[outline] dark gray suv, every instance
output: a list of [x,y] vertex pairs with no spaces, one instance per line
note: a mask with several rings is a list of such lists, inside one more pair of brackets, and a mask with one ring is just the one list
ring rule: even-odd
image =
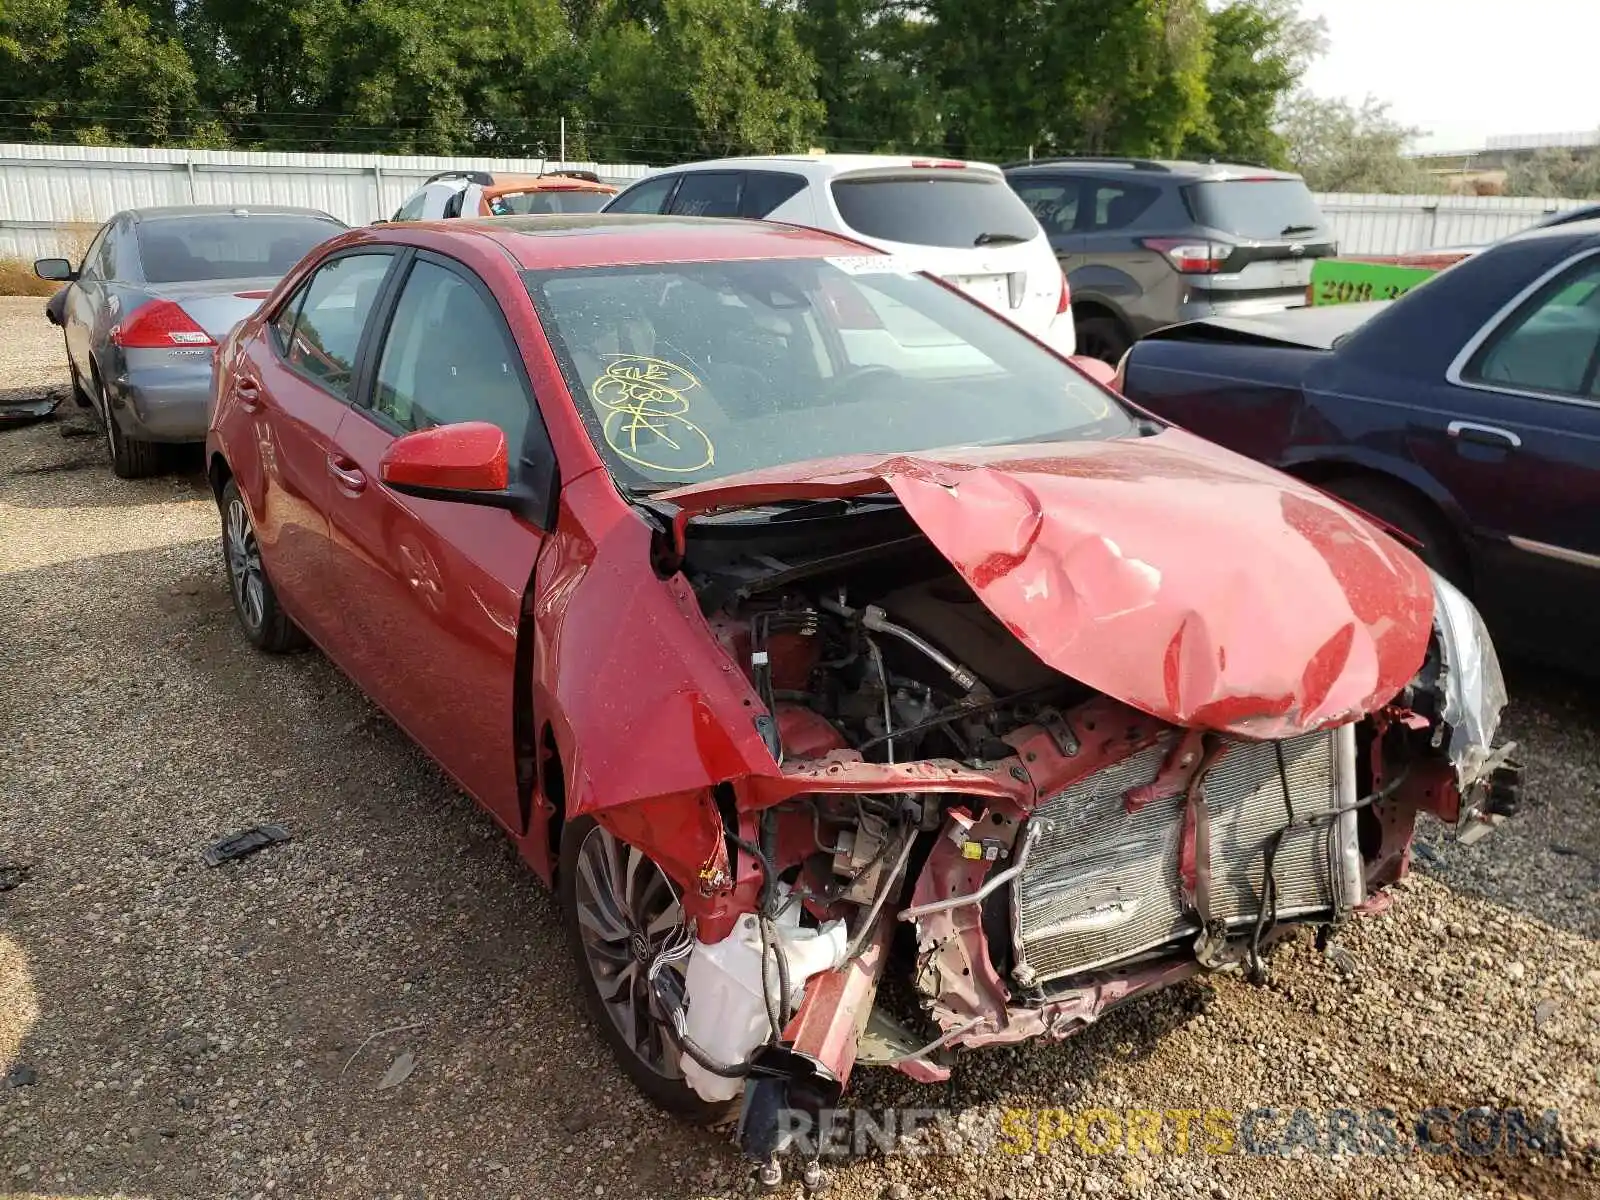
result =
[[1043,225],[1070,284],[1079,352],[1115,363],[1136,339],[1158,327],[1196,318],[1257,313],[1305,305],[1313,260],[1338,253],[1330,227],[1300,176],[1253,166],[1124,158],[1061,157],[1005,165],[1006,178]]

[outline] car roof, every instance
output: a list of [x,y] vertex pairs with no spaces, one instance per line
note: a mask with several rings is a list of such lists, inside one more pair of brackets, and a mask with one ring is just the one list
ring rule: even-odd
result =
[[1089,174],[1135,172],[1142,178],[1154,181],[1168,179],[1175,182],[1277,179],[1301,180],[1297,174],[1255,164],[1167,159],[1152,159],[1111,156],[1100,157],[1071,155],[1005,164],[1004,169],[1007,175],[1080,173]]
[[190,218],[198,216],[233,215],[245,216],[280,215],[298,215],[333,221],[339,220],[325,211],[306,207],[275,205],[237,205],[205,205],[159,206],[127,210],[117,215],[137,222],[178,218]]
[[561,190],[566,191],[577,190],[613,193],[618,190],[615,186],[601,182],[596,182],[576,176],[550,173],[545,175],[525,174],[494,174],[492,184],[484,188],[485,194],[491,196],[513,191]]
[[802,174],[813,180],[826,179],[847,173],[898,168],[963,169],[998,172],[999,168],[993,163],[963,160],[937,155],[807,154],[779,154],[777,155],[732,157],[678,164],[655,173],[647,178],[693,170],[771,170]]
[[549,269],[685,262],[879,255],[880,251],[844,237],[809,228],[743,219],[596,213],[457,219],[401,224],[382,228],[450,237],[484,237],[496,243],[524,269]]
[[1511,235],[1493,245],[1497,247],[1512,243],[1525,243],[1538,240],[1564,240],[1582,241],[1600,234],[1600,215],[1551,225],[1535,225]]

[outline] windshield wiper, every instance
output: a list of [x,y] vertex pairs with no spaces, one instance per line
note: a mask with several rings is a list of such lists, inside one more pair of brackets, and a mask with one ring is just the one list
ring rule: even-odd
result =
[[844,515],[853,511],[898,506],[900,502],[895,493],[887,492],[851,497],[839,497],[809,500],[777,501],[762,506],[778,510],[772,520],[781,521],[829,515]]
[[1308,224],[1292,224],[1281,230],[1280,236],[1286,236],[1298,233],[1314,232],[1319,226]]
[[1025,237],[1010,233],[996,232],[982,232],[974,239],[973,246],[979,246],[1020,243],[1027,241]]

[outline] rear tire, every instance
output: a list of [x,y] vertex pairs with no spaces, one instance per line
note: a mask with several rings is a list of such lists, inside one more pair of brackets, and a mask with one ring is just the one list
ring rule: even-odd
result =
[[247,511],[235,481],[228,479],[219,497],[222,531],[222,548],[236,614],[248,640],[258,649],[267,653],[285,653],[303,648],[308,643],[305,635],[281,608],[260,559],[259,549]]
[[1360,476],[1336,479],[1324,485],[1326,490],[1406,535],[1414,542],[1407,546],[1431,568],[1465,592],[1468,581],[1467,563],[1459,542],[1440,514],[1412,498],[1393,485]]
[[113,471],[118,478],[130,480],[148,477],[158,473],[162,466],[162,448],[158,444],[128,437],[121,429],[112,411],[110,401],[103,385],[95,378],[100,401],[100,410]]
[[677,1051],[661,1027],[667,1019],[647,997],[648,988],[635,990],[630,980],[642,980],[647,963],[629,952],[629,944],[642,935],[649,945],[658,945],[664,934],[649,934],[651,920],[670,921],[670,911],[676,908],[680,923],[683,915],[666,877],[647,856],[617,839],[591,817],[583,816],[566,824],[562,831],[558,883],[564,925],[578,972],[585,1005],[596,1028],[630,1081],[656,1106],[688,1123],[712,1125],[732,1115],[740,1100],[726,1104],[706,1102],[683,1079],[677,1067]]
[[1132,339],[1114,317],[1094,316],[1075,321],[1078,354],[1098,359],[1116,367],[1132,343]]

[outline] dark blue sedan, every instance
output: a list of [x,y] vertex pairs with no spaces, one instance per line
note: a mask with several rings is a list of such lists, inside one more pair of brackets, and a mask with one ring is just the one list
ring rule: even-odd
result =
[[1429,563],[1470,592],[1503,645],[1547,661],[1600,671],[1600,219],[1539,228],[1495,245],[1439,274],[1397,301],[1194,322],[1162,330],[1134,346],[1121,365],[1121,386],[1131,400],[1189,430],[1326,488],[1403,534]]

